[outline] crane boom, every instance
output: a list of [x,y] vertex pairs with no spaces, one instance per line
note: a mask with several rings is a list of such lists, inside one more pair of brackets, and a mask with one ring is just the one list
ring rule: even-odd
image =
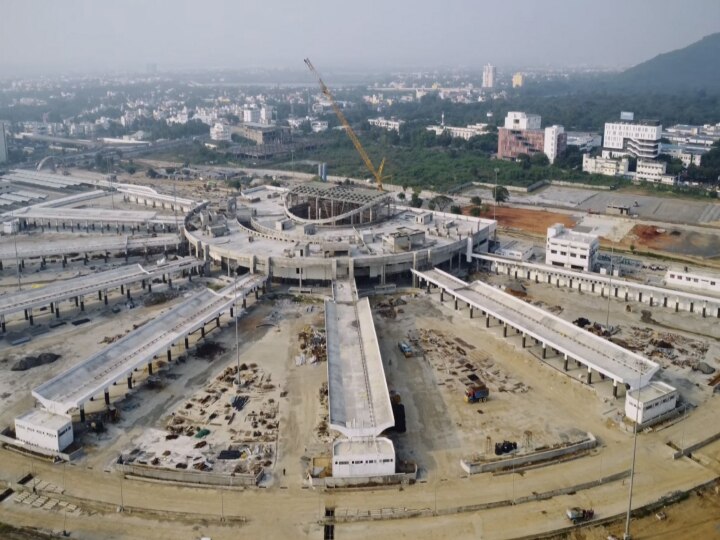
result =
[[332,94],[322,79],[319,73],[314,67],[309,58],[305,58],[304,62],[317,79],[320,85],[321,91],[330,102],[336,115],[341,123],[368,170],[373,174],[378,190],[383,190],[383,172],[385,161],[384,157],[377,170],[374,166],[370,158],[336,102]]

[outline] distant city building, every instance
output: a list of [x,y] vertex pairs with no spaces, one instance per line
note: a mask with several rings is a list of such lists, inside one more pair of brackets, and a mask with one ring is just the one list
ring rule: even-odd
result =
[[8,161],[8,155],[7,140],[5,128],[4,124],[0,123],[0,163],[4,163]]
[[248,123],[259,123],[260,119],[260,111],[257,109],[245,108],[247,109],[243,109],[243,122]]
[[490,64],[484,66],[483,70],[482,87],[485,88],[494,88],[496,83],[496,67]]
[[399,133],[400,127],[404,124],[404,120],[398,120],[394,118],[386,119],[383,117],[368,119],[368,123],[373,126],[388,130],[389,131],[395,131]]
[[328,121],[314,120],[310,123],[312,132],[317,133],[327,131],[329,125]]
[[446,133],[455,138],[461,138],[468,140],[474,136],[483,135],[488,133],[488,124],[479,123],[475,124],[470,124],[465,127],[453,126],[448,126],[444,124],[444,112],[441,117],[441,125],[426,126],[426,130],[434,132],[438,136]]
[[589,132],[566,132],[567,138],[567,146],[575,146],[582,152],[588,152],[596,148],[602,147],[602,138],[600,134]]
[[274,124],[273,116],[274,114],[274,107],[266,105],[261,108],[260,113],[259,122],[264,125],[270,125]]
[[583,154],[582,170],[591,174],[600,174],[610,176],[624,176],[628,175],[629,165],[629,161],[628,157],[618,158],[591,157],[587,154]]
[[661,154],[670,156],[681,160],[684,168],[688,168],[691,165],[700,166],[702,161],[702,156],[710,150],[707,148],[697,148],[679,145],[665,144],[661,144]]
[[566,229],[563,224],[555,224],[547,229],[546,250],[546,264],[584,271],[593,271],[596,263],[599,250],[599,241],[596,235],[574,231],[570,229]]
[[524,77],[523,73],[518,72],[513,75],[512,80],[512,87],[514,88],[518,88],[523,86],[524,82]]
[[232,133],[236,133],[242,137],[254,141],[257,145],[280,142],[285,142],[289,137],[290,130],[288,127],[268,126],[257,123],[246,123],[248,122],[232,127]]
[[[638,121],[628,119],[605,123],[603,145],[603,157],[618,157],[629,156],[641,159],[656,159],[660,152],[660,141],[662,134],[662,126],[656,121],[644,120]],[[623,113],[626,118],[632,118],[632,113]]]
[[557,157],[565,152],[567,144],[567,137],[562,126],[557,125],[549,127],[544,130],[541,127],[541,116],[513,111],[508,113],[505,119],[503,128],[498,128],[498,146],[497,157],[503,159],[516,159],[524,154],[530,156],[543,152],[553,163]]
[[230,127],[226,124],[220,123],[215,123],[210,129],[210,139],[218,141],[231,141],[231,131]]

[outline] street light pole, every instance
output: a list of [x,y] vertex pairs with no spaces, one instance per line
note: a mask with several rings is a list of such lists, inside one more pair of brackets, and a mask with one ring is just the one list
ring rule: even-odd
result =
[[635,419],[633,431],[633,448],[631,468],[631,473],[629,489],[628,507],[626,517],[625,531],[623,536],[623,540],[631,540],[630,527],[632,501],[632,497],[634,481],[636,459],[637,437],[637,431],[639,416],[639,411],[641,400],[642,378],[642,365],[639,366],[638,393],[636,403]]

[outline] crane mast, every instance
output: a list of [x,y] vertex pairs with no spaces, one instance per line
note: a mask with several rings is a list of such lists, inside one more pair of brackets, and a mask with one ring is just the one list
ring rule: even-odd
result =
[[376,170],[370,158],[336,102],[332,94],[322,79],[319,73],[307,57],[304,62],[317,79],[319,83],[322,93],[330,102],[336,115],[341,123],[368,170],[371,172],[375,180],[377,188],[382,191],[383,189],[383,172],[385,161],[384,157]]

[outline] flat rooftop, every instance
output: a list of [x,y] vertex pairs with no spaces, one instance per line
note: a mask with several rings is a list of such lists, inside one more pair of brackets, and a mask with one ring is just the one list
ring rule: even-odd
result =
[[35,425],[40,425],[50,430],[59,430],[71,423],[71,418],[65,415],[55,414],[42,409],[33,409],[16,417],[15,421],[23,422]]
[[483,311],[520,329],[530,336],[541,341],[598,372],[620,383],[628,384],[632,387],[643,386],[659,368],[658,364],[650,360],[580,328],[550,313],[487,284],[477,281],[470,284],[440,270],[434,269],[424,272],[413,270],[416,275],[441,287],[457,298]]
[[394,454],[394,446],[391,440],[384,437],[360,439],[342,439],[338,440],[333,443],[333,456],[346,456],[362,454],[380,453],[385,454]]
[[633,389],[627,394],[636,400],[644,402],[652,401],[678,391],[673,387],[660,381],[653,381],[639,389]]
[[[161,355],[175,343],[196,330],[231,306],[234,301],[235,283],[218,292],[206,289],[196,293],[183,302],[83,361],[37,387],[31,393],[49,411],[63,415],[80,406],[92,397],[99,395],[117,381],[123,380],[136,368],[143,367],[157,355]],[[250,275],[237,282],[239,299],[261,285],[266,276]]]
[[[109,251],[124,251],[128,249],[138,249],[146,247],[154,247],[171,246],[181,243],[180,237],[176,234],[159,234],[155,237],[142,237],[120,236],[115,234],[97,235],[78,235],[73,238],[63,238],[53,239],[51,235],[46,234],[40,239],[31,239],[19,236],[21,240],[17,241],[17,258],[28,258],[55,255]],[[14,242],[2,242],[0,246],[0,260],[16,260],[16,254]]]
[[330,427],[348,437],[376,436],[395,424],[369,301],[365,298],[348,302],[325,299],[326,341],[327,339],[329,421]]

